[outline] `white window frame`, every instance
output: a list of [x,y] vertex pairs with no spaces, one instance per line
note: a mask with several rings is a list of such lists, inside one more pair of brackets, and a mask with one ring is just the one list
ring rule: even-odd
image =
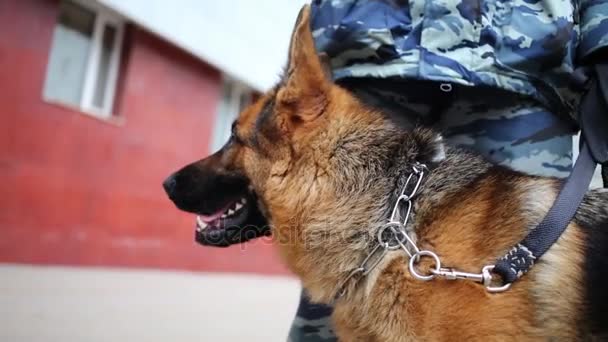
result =
[[[112,117],[115,100],[117,83],[120,67],[125,28],[125,21],[122,16],[102,6],[95,1],[88,0],[70,0],[74,3],[95,13],[95,20],[87,65],[85,71],[81,100],[77,108],[86,113],[105,119]],[[109,24],[115,28],[115,37],[111,55],[106,84],[104,102],[100,108],[93,104],[95,91],[95,87],[99,75],[100,57],[103,41],[104,28]],[[74,103],[66,103],[62,99],[48,98],[43,94],[45,100],[51,102],[58,102],[72,107]]]
[[[251,88],[244,84],[225,75],[223,78],[222,92],[216,113],[210,148],[212,153],[220,149],[227,141],[230,136],[232,123],[238,116],[242,108],[241,105],[241,99],[243,95],[248,96],[248,103],[243,104],[245,106],[252,102],[254,92]],[[228,101],[224,101],[227,97]]]

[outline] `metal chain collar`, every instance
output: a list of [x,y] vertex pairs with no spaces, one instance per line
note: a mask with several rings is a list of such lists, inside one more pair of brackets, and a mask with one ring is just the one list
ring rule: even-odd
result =
[[[357,282],[370,273],[382,260],[389,251],[403,250],[409,259],[408,266],[410,274],[416,279],[423,281],[428,281],[438,278],[450,280],[468,280],[483,284],[486,290],[491,293],[496,293],[508,290],[512,284],[494,285],[494,280],[492,273],[495,265],[487,265],[482,268],[481,273],[474,273],[462,272],[452,268],[442,267],[440,257],[435,253],[428,250],[420,250],[406,230],[407,225],[412,213],[413,200],[418,193],[424,177],[428,170],[426,165],[416,162],[412,169],[393,208],[390,220],[377,232],[377,239],[378,243],[365,258],[359,267],[353,270],[340,284],[336,299],[340,298],[346,294],[348,284],[353,279]],[[423,273],[416,267],[424,257],[432,259],[434,264],[428,274]],[[405,215],[403,220],[399,221],[399,213],[401,208],[405,208]],[[408,190],[413,185],[412,189]]]

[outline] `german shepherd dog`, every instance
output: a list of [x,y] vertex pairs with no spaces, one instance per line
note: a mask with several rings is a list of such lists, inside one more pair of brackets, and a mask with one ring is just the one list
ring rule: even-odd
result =
[[[333,320],[338,338],[343,341],[533,341],[608,340],[608,191],[590,190],[566,231],[530,271],[504,293],[489,293],[479,283],[441,279],[425,282],[416,279],[408,270],[407,255],[401,250],[388,251],[366,276],[348,286],[345,295],[336,300],[351,272],[359,267],[377,242],[374,238],[387,220],[414,163],[424,163],[429,170],[412,207],[412,220],[407,227],[419,248],[434,251],[444,263],[468,272],[477,272],[503,255],[541,221],[551,206],[562,184],[561,180],[526,175],[494,165],[471,153],[444,146],[439,134],[427,129],[403,129],[381,111],[366,106],[350,93],[332,82],[327,68],[315,50],[309,24],[310,10],[305,6],[299,16],[292,35],[287,69],[280,83],[243,111],[233,125],[231,138],[222,149],[209,157],[186,166],[168,178],[164,184],[169,196],[180,209],[198,214],[197,240],[204,244],[227,245],[266,234],[269,226],[284,261],[298,277],[314,302],[334,304]],[[424,258],[419,266],[422,271],[433,264]]]

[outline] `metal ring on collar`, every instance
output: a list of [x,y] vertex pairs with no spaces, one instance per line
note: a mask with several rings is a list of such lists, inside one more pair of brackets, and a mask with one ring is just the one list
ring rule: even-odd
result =
[[[441,267],[441,263],[439,257],[434,253],[427,250],[423,250],[416,253],[410,258],[409,263],[409,270],[412,276],[417,279],[423,281],[429,281],[435,278],[435,274],[439,272]],[[430,257],[434,260],[435,264],[434,269],[427,275],[420,274],[416,269],[415,265],[418,260],[422,259],[423,256]]]
[[495,267],[495,265],[488,265],[483,267],[482,272],[483,280],[483,284],[486,290],[491,293],[496,293],[503,292],[507,290],[511,287],[512,283],[506,283],[500,286],[493,286],[492,283],[493,278],[492,276],[492,272]]
[[[402,223],[392,221],[387,223],[378,231],[377,238],[380,245],[384,246],[387,250],[391,250],[391,251],[399,249],[401,245],[404,242],[408,241],[406,233],[404,231]],[[384,235],[388,228],[391,232],[395,239],[395,241],[385,240],[386,236]]]

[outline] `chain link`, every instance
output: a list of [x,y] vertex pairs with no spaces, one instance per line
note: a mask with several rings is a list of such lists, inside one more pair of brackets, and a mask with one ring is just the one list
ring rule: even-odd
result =
[[337,298],[341,297],[345,294],[348,282],[355,278],[358,283],[359,279],[369,274],[381,261],[388,252],[389,250],[388,245],[378,244],[367,256],[359,267],[355,269],[340,283]]

